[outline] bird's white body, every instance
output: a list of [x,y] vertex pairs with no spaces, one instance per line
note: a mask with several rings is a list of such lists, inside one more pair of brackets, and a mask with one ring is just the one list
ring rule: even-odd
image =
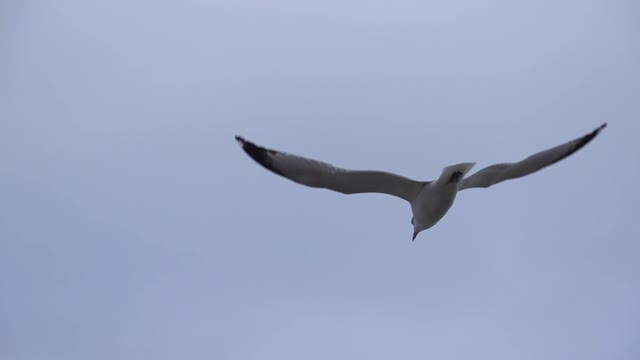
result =
[[414,227],[413,240],[420,231],[433,227],[444,217],[451,207],[459,191],[471,188],[486,188],[501,182],[522,177],[534,173],[567,157],[579,150],[591,141],[606,127],[606,122],[591,132],[576,139],[534,154],[518,162],[496,164],[486,167],[470,176],[466,176],[475,163],[462,163],[445,167],[437,181],[418,181],[395,174],[381,171],[355,170],[340,168],[324,162],[258,146],[236,135],[236,139],[246,153],[262,166],[275,173],[303,185],[318,188],[323,188],[347,194],[366,193],[382,193],[396,196],[409,202],[413,213],[412,223]]
[[[439,178],[435,181],[425,184],[416,198],[410,202],[413,215],[412,223],[414,227],[414,239],[420,231],[428,229],[438,223],[446,214],[452,206],[464,177],[476,163],[463,163],[450,166],[444,168]],[[455,177],[456,173],[460,175]]]

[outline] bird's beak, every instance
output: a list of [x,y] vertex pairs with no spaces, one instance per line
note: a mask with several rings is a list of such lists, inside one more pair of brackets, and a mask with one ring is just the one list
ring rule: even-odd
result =
[[419,231],[415,230],[414,231],[412,238],[412,242],[415,241],[416,236],[418,235]]

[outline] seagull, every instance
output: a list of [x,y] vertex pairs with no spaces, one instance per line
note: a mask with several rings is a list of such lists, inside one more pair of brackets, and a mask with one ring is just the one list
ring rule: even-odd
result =
[[592,141],[608,124],[604,123],[593,131],[576,139],[534,154],[518,162],[495,164],[484,168],[470,176],[466,176],[476,162],[466,162],[444,167],[438,179],[431,181],[418,181],[388,172],[368,170],[353,170],[337,167],[325,162],[259,146],[239,136],[234,137],[247,154],[260,165],[274,173],[300,184],[315,188],[323,188],[346,194],[371,193],[381,193],[395,196],[409,202],[412,210],[413,242],[419,233],[434,226],[442,219],[452,206],[459,191],[474,188],[486,188],[501,182],[529,175],[568,157]]

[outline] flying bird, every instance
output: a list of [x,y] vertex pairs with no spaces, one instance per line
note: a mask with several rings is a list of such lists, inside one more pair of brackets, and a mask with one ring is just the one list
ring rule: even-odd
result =
[[590,133],[573,140],[549,149],[538,152],[518,162],[493,164],[469,176],[467,174],[476,162],[466,162],[448,166],[443,169],[439,178],[433,181],[418,181],[388,172],[368,170],[353,170],[336,167],[328,163],[259,146],[239,136],[234,137],[246,153],[255,161],[270,171],[300,184],[315,188],[323,188],[346,194],[369,193],[380,193],[396,196],[409,202],[412,210],[413,241],[421,231],[431,228],[441,220],[452,206],[459,191],[472,188],[486,188],[501,182],[526,176],[553,164],[571,155],[592,141],[608,124],[604,123]]

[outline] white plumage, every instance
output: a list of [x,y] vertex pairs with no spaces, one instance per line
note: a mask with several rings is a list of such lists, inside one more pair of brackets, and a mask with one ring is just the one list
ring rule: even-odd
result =
[[606,123],[589,133],[574,140],[537,153],[517,162],[491,165],[467,177],[466,175],[476,163],[463,163],[445,167],[437,181],[417,181],[396,174],[380,171],[343,169],[324,162],[258,146],[237,135],[237,140],[247,154],[257,162],[269,170],[300,184],[317,188],[323,188],[346,194],[365,193],[384,193],[404,199],[410,203],[413,214],[412,223],[414,227],[413,241],[419,232],[435,225],[445,215],[452,205],[458,192],[470,188],[485,188],[503,181],[526,176],[566,158],[590,142],[606,127]]

